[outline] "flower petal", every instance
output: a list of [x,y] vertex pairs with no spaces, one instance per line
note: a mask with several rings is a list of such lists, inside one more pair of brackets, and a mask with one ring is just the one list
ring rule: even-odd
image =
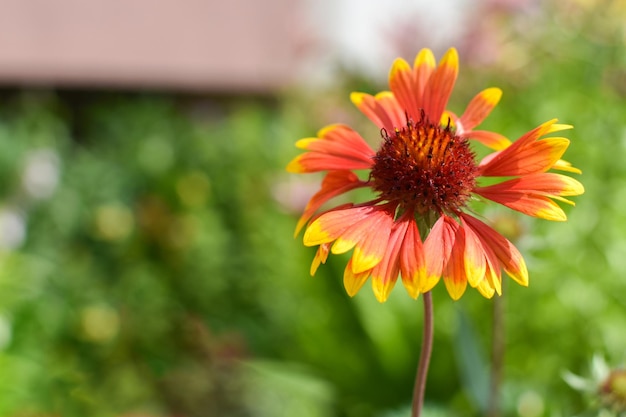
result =
[[514,152],[507,152],[510,147],[503,151],[487,165],[481,165],[481,176],[515,176],[535,174],[547,171],[557,162],[564,153],[569,145],[570,141],[566,138],[550,137],[535,142]]
[[414,118],[419,113],[418,100],[422,96],[418,96],[417,87],[415,83],[413,70],[405,60],[398,58],[394,62],[390,71],[389,78],[389,85],[401,108]]
[[[485,244],[475,232],[472,228],[468,226],[464,216],[461,216],[461,224],[465,231],[466,247],[466,272],[470,285],[478,289],[481,294],[489,299],[492,296],[494,291],[501,295],[501,285],[500,262],[491,247]],[[474,253],[468,252],[469,246]]]
[[543,124],[522,136],[505,149],[484,159],[480,162],[481,176],[516,176],[533,174],[547,171],[559,160],[569,145],[569,139],[558,137],[550,137],[539,140],[543,135],[566,128],[566,126],[555,124],[556,120],[552,120]]
[[372,270],[371,275],[374,294],[379,302],[386,301],[397,280],[400,273],[400,254],[407,227],[407,222],[396,222],[392,228],[384,257]]
[[352,225],[362,220],[368,216],[372,210],[372,206],[362,206],[356,207],[349,206],[342,207],[323,213],[308,226],[304,234],[303,241],[305,246],[316,246],[324,243],[328,243],[334,241]]
[[311,265],[310,272],[311,276],[314,276],[316,272],[320,265],[325,263],[328,257],[330,247],[330,243],[324,243],[319,246]]
[[[480,288],[486,285],[494,289],[498,295],[502,295],[502,274],[499,261],[497,259],[495,254],[490,250],[493,260],[492,262],[488,256],[487,259],[487,271],[485,274],[485,280],[477,287],[480,292]],[[488,281],[485,285],[484,281]]]
[[563,171],[581,174],[582,172],[580,169],[573,167],[571,163],[563,160],[562,159],[558,161],[557,161],[552,168],[555,169]]
[[460,119],[461,134],[465,131],[469,131],[480,124],[486,118],[499,102],[503,92],[498,88],[488,88],[476,95],[470,102]]
[[480,240],[470,228],[463,228],[464,230],[465,243],[464,248],[464,261],[465,273],[468,283],[473,287],[478,287],[485,278],[487,263],[484,250]]
[[459,136],[466,137],[471,140],[475,140],[488,147],[497,151],[502,150],[506,148],[511,145],[511,141],[504,136],[498,133],[489,131],[479,130],[475,130],[462,134]]
[[350,97],[353,104],[373,122],[377,126],[381,129],[385,129],[389,132],[393,132],[395,128],[406,126],[406,111],[401,107],[396,98],[391,92],[381,92],[373,96],[369,94],[357,92],[353,92]]
[[497,257],[501,266],[509,276],[521,285],[528,286],[528,271],[524,260],[521,254],[513,244],[493,229],[474,217],[461,213],[461,217],[465,223],[466,227],[470,228],[482,242],[484,247],[489,247]]
[[349,260],[344,271],[343,283],[347,293],[351,297],[357,294],[357,293],[367,280],[370,274],[371,270],[366,271],[358,273],[354,273],[352,267],[352,260]]
[[[306,246],[323,245],[335,241],[330,250],[333,254],[345,253],[354,247],[351,263],[352,273],[357,274],[371,269],[383,259],[393,223],[393,215],[394,207],[365,205],[357,207],[343,207],[323,213],[310,224],[305,232],[303,240]],[[321,253],[320,260],[316,258],[311,268],[313,273],[321,261]]]
[[539,173],[509,180],[483,188],[487,189],[491,189],[495,191],[516,191],[542,193],[548,196],[576,196],[584,193],[584,187],[580,182],[573,178],[563,175],[555,173]]
[[[481,287],[484,285],[487,285],[495,290],[498,295],[502,295],[502,284],[501,269],[499,265],[497,258],[493,252],[489,249],[491,259],[488,255],[487,260],[487,268],[485,276],[486,280],[482,281],[478,288],[482,295]],[[484,282],[487,281],[487,284]]]
[[443,270],[443,278],[447,291],[453,300],[457,300],[462,296],[466,289],[468,280],[467,279],[465,265],[465,236],[464,229],[459,226],[458,223],[450,219],[451,221],[446,222],[447,226],[454,235],[454,240],[449,258]]
[[566,216],[562,209],[549,198],[556,198],[565,202],[572,203],[560,196],[574,196],[584,193],[584,189],[581,183],[574,179],[563,175],[552,173],[541,173],[513,179],[485,187],[478,187],[473,191],[486,198],[528,215],[555,221],[566,221]]
[[423,247],[426,264],[426,282],[437,282],[443,274],[444,268],[450,257],[454,243],[456,230],[458,226],[454,220],[448,216],[442,215],[435,223],[425,240]]
[[390,210],[384,206],[368,206],[354,207],[326,212],[313,221],[306,230],[304,236],[304,245],[311,246],[335,241],[331,248],[333,254],[345,253],[353,248],[352,264],[355,274],[372,268],[381,261],[384,255],[393,220]]
[[489,283],[487,279],[483,279],[476,288],[482,296],[489,299],[493,297],[494,293],[496,292],[493,286]]
[[296,142],[296,147],[310,151],[295,157],[287,166],[287,171],[295,173],[307,173],[328,170],[342,170],[365,169],[372,167],[372,157],[376,154],[358,133],[346,125],[337,124],[328,126],[318,132],[318,137],[302,139]]
[[429,291],[436,285],[440,277],[439,275],[429,278],[426,272],[426,265],[424,251],[419,231],[414,219],[408,216],[403,222],[406,226],[405,234],[401,250],[400,259],[401,272],[403,284],[411,297],[415,299],[421,293]]
[[[423,48],[417,55],[415,59],[413,68],[415,89],[414,94],[417,99],[417,105],[418,109],[422,109],[424,107],[423,102],[424,92],[427,84],[436,66],[435,58],[431,50],[427,48]],[[420,114],[411,114],[410,112],[411,117],[416,120],[420,117]]]
[[331,249],[332,254],[339,254],[347,252],[356,246],[372,229],[376,227],[380,219],[377,215],[382,212],[379,210],[372,210],[364,217],[352,223],[348,223],[346,228],[337,238]]
[[393,223],[393,215],[385,210],[378,210],[372,214],[373,219],[367,221],[368,226],[361,238],[356,245],[352,257],[352,264],[353,272],[357,273],[371,269],[379,263],[384,257],[387,247],[389,237]]
[[491,193],[484,190],[478,193],[484,197],[517,211],[530,216],[552,221],[566,221],[567,217],[564,211],[559,205],[549,198],[543,195],[527,193],[512,191]]
[[451,48],[446,53],[440,62],[438,67],[430,77],[424,91],[424,98],[423,107],[428,119],[434,122],[439,121],[444,110],[447,104],[455,83],[458,73],[458,54],[455,48]]
[[302,215],[298,221],[293,237],[297,236],[302,228],[319,208],[327,201],[332,198],[356,188],[362,187],[367,184],[360,180],[352,171],[330,171],[323,179],[321,188],[308,202]]

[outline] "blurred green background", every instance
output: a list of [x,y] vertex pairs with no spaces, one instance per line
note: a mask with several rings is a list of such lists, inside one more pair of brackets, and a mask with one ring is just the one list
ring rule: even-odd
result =
[[[386,88],[385,81],[345,71],[326,89],[291,88],[271,97],[176,95],[171,94],[21,90],[3,91],[0,113],[0,416],[211,416],[394,417],[408,414],[421,337],[422,303],[409,298],[399,284],[386,304],[378,304],[367,286],[351,300],[341,286],[345,258],[332,256],[313,279],[307,274],[314,252],[291,235],[305,201],[316,191],[320,177],[287,175],[283,167],[298,152],[292,144],[330,122],[348,122],[375,144],[379,134],[348,100],[350,90],[373,92]],[[563,371],[587,375],[592,355],[601,354],[616,366],[626,358],[626,48],[626,6],[620,1],[563,2],[546,6],[533,16],[519,16],[505,8],[467,19],[474,37],[459,39],[461,73],[449,107],[459,113],[475,93],[491,85],[503,88],[504,98],[483,126],[515,138],[552,117],[576,127],[566,135],[573,141],[565,157],[582,170],[586,192],[568,212],[570,221],[562,224],[526,218],[506,210],[487,208],[486,214],[508,226],[527,261],[531,277],[529,289],[508,282],[501,303],[505,343],[502,415],[527,417],[593,415],[593,404],[563,381]],[[440,285],[435,290],[435,344],[427,388],[427,416],[486,416],[494,302],[471,290],[454,303]],[[487,63],[481,41],[496,39],[494,58]]]

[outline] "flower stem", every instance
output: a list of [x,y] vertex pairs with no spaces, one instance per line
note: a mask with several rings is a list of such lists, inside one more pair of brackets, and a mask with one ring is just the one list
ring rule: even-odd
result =
[[503,378],[503,372],[505,349],[505,344],[504,335],[505,331],[504,312],[504,296],[499,296],[494,299],[493,308],[492,341],[491,375],[490,388],[490,392],[487,417],[501,417],[500,400],[500,394]]
[[424,312],[424,317],[423,338],[419,362],[416,375],[413,393],[412,412],[411,417],[419,417],[423,407],[427,375],[432,350],[433,340],[433,312],[432,295],[430,291],[423,294]]

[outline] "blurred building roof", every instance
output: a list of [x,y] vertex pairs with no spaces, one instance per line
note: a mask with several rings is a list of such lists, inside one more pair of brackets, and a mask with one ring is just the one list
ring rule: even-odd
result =
[[274,90],[289,82],[295,69],[296,36],[294,32],[298,1],[288,0],[183,0],[0,0],[0,86],[51,85],[57,87],[165,88],[225,92],[265,92]]

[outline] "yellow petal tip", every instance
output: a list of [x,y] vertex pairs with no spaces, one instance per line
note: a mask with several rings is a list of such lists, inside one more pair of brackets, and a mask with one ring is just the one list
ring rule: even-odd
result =
[[372,279],[372,283],[374,295],[378,302],[382,303],[386,302],[389,296],[394,285],[391,283],[383,284],[380,279]]
[[417,68],[421,67],[434,68],[435,66],[435,59],[432,50],[427,48],[423,48],[417,55],[414,61],[414,67]]
[[458,69],[459,63],[459,59],[457,50],[454,48],[450,48],[445,54],[442,59],[440,65],[445,65],[451,67],[455,69]]
[[321,226],[319,221],[315,221],[311,223],[305,231],[303,238],[303,244],[306,246],[314,246],[331,241],[328,234],[323,230]]
[[390,70],[389,75],[390,84],[395,77],[397,77],[398,73],[404,72],[408,72],[412,71],[410,66],[404,59],[400,58],[396,58],[393,63]]
[[300,162],[302,155],[300,155],[296,157],[291,161],[289,163],[285,168],[287,172],[292,173],[304,173],[305,169],[304,168]]
[[499,102],[501,98],[503,93],[501,89],[496,87],[492,87],[492,88],[485,89],[481,94],[482,98],[488,103],[494,106]]
[[350,95],[350,99],[353,104],[358,107],[363,101],[365,96],[367,96],[367,93],[357,92],[352,92]]

